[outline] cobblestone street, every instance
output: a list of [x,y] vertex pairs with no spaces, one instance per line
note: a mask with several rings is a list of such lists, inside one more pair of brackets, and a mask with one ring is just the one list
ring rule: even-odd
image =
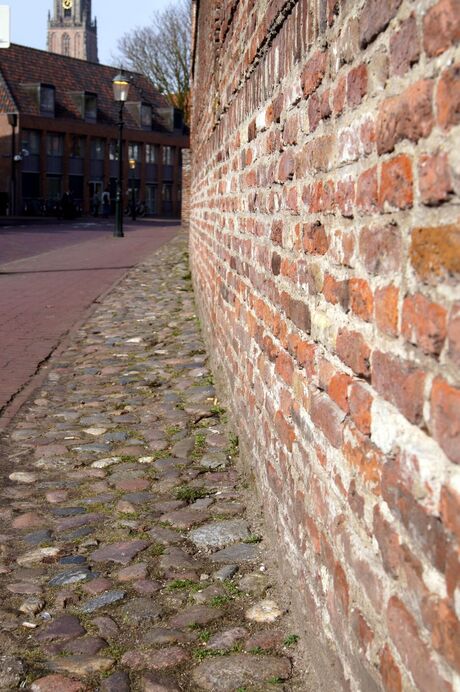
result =
[[2,482],[0,513],[1,521],[0,690],[28,689],[34,692],[122,691],[169,692],[184,690],[233,691],[322,689],[293,672],[292,658],[301,642],[289,626],[288,602],[275,590],[274,566],[266,551],[259,520],[245,510],[251,492],[236,465],[239,444],[215,387],[194,310],[185,236],[181,234],[133,269],[103,300],[61,353],[50,360],[47,378],[1,438]]

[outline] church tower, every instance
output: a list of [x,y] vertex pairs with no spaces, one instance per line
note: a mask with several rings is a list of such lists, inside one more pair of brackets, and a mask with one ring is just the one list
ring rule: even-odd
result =
[[92,20],[91,0],[53,0],[54,4],[53,17],[49,12],[48,19],[48,51],[94,62],[98,62],[97,47],[97,24],[96,19]]

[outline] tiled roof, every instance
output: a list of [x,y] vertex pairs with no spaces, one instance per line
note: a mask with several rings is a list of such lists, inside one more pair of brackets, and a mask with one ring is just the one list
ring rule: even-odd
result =
[[[0,113],[15,112],[40,115],[38,101],[31,96],[30,92],[24,85],[38,83],[53,85],[55,89],[55,118],[82,119],[72,93],[91,92],[97,94],[98,123],[113,125],[118,122],[118,104],[113,101],[112,79],[119,72],[119,68],[107,66],[15,44],[11,44],[10,48],[0,50]],[[128,102],[145,102],[157,108],[168,108],[169,102],[152,85],[146,77],[140,74],[124,71],[131,79]],[[137,129],[138,125],[125,108],[124,120],[127,126]]]

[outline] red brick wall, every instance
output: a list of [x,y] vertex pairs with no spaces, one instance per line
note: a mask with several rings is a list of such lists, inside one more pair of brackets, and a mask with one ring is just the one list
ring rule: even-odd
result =
[[190,221],[190,206],[191,184],[191,154],[190,149],[185,148],[181,150],[182,154],[182,163],[181,202],[181,218],[182,226],[188,229]]
[[321,641],[330,643],[337,657],[337,676],[357,690],[451,690],[460,670],[459,508],[460,486],[460,204],[460,0],[223,0],[199,2],[195,36],[191,229],[191,257],[199,308],[215,361],[229,388],[245,454],[255,473],[266,510],[279,538],[281,564],[297,595],[298,623],[313,622]]

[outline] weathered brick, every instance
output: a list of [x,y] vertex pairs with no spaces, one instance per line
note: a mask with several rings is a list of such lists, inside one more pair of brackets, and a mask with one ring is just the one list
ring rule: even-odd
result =
[[444,152],[443,154],[423,155],[419,158],[418,169],[419,185],[420,195],[423,203],[427,205],[437,205],[447,200],[452,189],[452,184],[447,156]]
[[452,688],[441,675],[428,649],[421,636],[414,618],[409,612],[401,600],[394,596],[389,599],[387,610],[387,622],[391,638],[396,646],[403,661],[411,672],[416,684],[420,689],[433,690],[441,692],[451,692]]
[[399,314],[398,310],[399,292],[398,288],[394,285],[390,285],[376,290],[374,297],[375,311],[375,319],[377,326],[381,331],[390,336],[397,336],[398,332],[398,318]]
[[336,350],[338,355],[344,363],[350,367],[356,374],[366,376],[370,375],[370,367],[369,363],[371,350],[363,337],[359,332],[351,331],[344,329],[340,329],[336,341]]
[[306,302],[294,299],[289,296],[287,303],[286,313],[289,319],[300,329],[305,332],[309,332],[311,327],[311,320],[309,307]]
[[402,692],[402,682],[401,673],[388,646],[385,644],[380,656],[380,671],[385,691],[388,692]]
[[283,132],[283,140],[285,144],[290,145],[296,144],[298,135],[299,127],[299,117],[297,113],[294,113],[287,119],[284,125]]
[[423,415],[423,401],[425,377],[425,373],[409,362],[379,351],[374,351],[372,359],[372,384],[383,397],[398,408],[411,423],[421,423]]
[[335,138],[331,136],[326,136],[322,137],[317,137],[313,140],[308,142],[297,154],[296,161],[296,177],[301,178],[309,174],[320,171],[327,171],[331,166],[331,159],[333,159],[333,150],[335,142]]
[[359,250],[361,258],[367,271],[373,274],[384,275],[397,270],[401,267],[402,257],[402,241],[401,232],[396,224],[392,223],[383,226],[369,227],[362,228],[359,237]]
[[372,489],[375,494],[379,495],[380,493],[382,470],[384,463],[384,457],[381,451],[370,441],[368,437],[352,426],[348,426],[345,438],[345,442],[342,450],[345,458],[353,469],[354,468],[362,480],[366,484]]
[[431,409],[430,424],[433,430],[433,434],[435,438],[448,457],[455,463],[460,464],[460,389],[449,385],[443,378],[439,377],[434,380],[431,395]]
[[436,98],[437,110],[437,120],[439,125],[446,130],[460,123],[460,63],[457,63],[443,72],[438,83]]
[[281,351],[278,355],[276,359],[275,368],[275,372],[282,377],[286,384],[292,385],[293,379],[293,372],[294,370],[292,358],[286,353]]
[[417,24],[415,16],[413,14],[402,23],[399,30],[393,34],[390,40],[390,65],[392,74],[400,76],[404,75],[414,63],[418,61],[420,54],[420,44],[418,35]]
[[365,64],[362,64],[357,67],[352,69],[348,74],[347,81],[347,99],[349,107],[355,107],[359,105],[367,93],[368,77],[367,68]]
[[441,0],[428,10],[423,20],[424,40],[424,46],[426,53],[430,56],[434,56],[439,55],[460,39],[460,0]]
[[317,222],[303,225],[303,248],[306,253],[313,254],[324,255],[327,251],[329,247],[329,241],[323,225],[318,220]]
[[351,418],[359,430],[365,435],[369,435],[371,430],[371,409],[373,398],[371,393],[361,384],[356,382],[351,385],[348,391],[349,392],[348,399]]
[[447,279],[457,277],[460,273],[460,222],[444,226],[413,229],[410,250],[410,260],[415,271],[420,278],[428,282],[438,281],[440,277]]
[[338,81],[337,85],[333,93],[332,102],[332,112],[336,115],[341,114],[343,110],[345,105],[347,84],[347,79],[345,75],[342,75]]
[[411,159],[406,154],[400,154],[387,161],[382,164],[379,200],[380,205],[386,209],[388,205],[391,208],[406,209],[412,207],[413,203],[413,176]]
[[353,208],[355,197],[355,181],[351,178],[337,181],[336,190],[336,203],[341,212],[344,217],[353,217]]
[[341,537],[342,539],[345,557],[348,564],[360,586],[373,607],[377,612],[381,612],[384,606],[383,587],[381,578],[383,574],[375,563],[369,559],[370,555],[365,553],[364,547],[357,536],[355,540],[351,540],[349,534],[344,533]]
[[446,599],[442,600],[434,596],[424,601],[424,619],[430,629],[433,648],[443,656],[457,672],[460,672],[460,623],[452,607]]
[[303,70],[301,78],[301,82],[303,93],[306,98],[312,94],[318,87],[321,83],[325,74],[327,63],[327,53],[325,52],[318,51],[307,62]]
[[350,305],[352,312],[366,321],[371,321],[373,314],[373,294],[368,282],[363,279],[352,278],[349,282]]
[[333,304],[340,304],[345,310],[348,309],[349,301],[349,293],[348,282],[347,280],[339,281],[333,276],[328,274],[324,277],[323,292],[324,298],[329,302]]
[[294,154],[291,149],[287,151],[283,152],[279,160],[277,171],[277,181],[283,183],[290,179],[294,176],[295,168],[295,158]]
[[374,633],[368,624],[362,612],[358,608],[354,608],[351,614],[351,623],[352,629],[358,642],[360,653],[367,652],[374,639]]
[[[397,143],[406,139],[415,142],[429,135],[434,125],[434,119],[432,103],[433,85],[432,80],[420,80],[406,89],[401,95],[392,97],[384,101],[380,107],[377,122],[377,149],[379,154],[392,152]],[[439,94],[441,86],[437,89]]]
[[348,375],[344,373],[337,373],[332,376],[328,384],[327,391],[329,396],[343,411],[348,412],[349,408],[348,403],[348,395],[349,387],[353,379]]
[[460,366],[460,302],[456,302],[453,306],[450,314],[447,333],[448,335],[448,354],[452,361],[458,366]]
[[398,578],[400,558],[400,552],[399,548],[401,540],[397,531],[382,516],[379,506],[375,505],[373,515],[373,532],[379,546],[383,564],[386,571],[393,577]]
[[275,417],[274,422],[277,433],[282,444],[286,446],[288,450],[292,450],[292,445],[296,438],[293,426],[288,423],[283,415],[281,411],[277,411]]
[[273,253],[272,255],[271,264],[271,268],[274,275],[276,276],[280,274],[281,260],[281,256],[277,253]]
[[337,562],[334,569],[334,591],[337,597],[343,613],[347,614],[349,607],[349,589],[347,581],[345,572],[341,565]]
[[425,353],[439,355],[443,347],[446,336],[446,310],[441,306],[429,300],[419,293],[412,296],[406,297],[403,304],[401,330],[402,335],[410,342],[421,347]]
[[342,444],[343,430],[343,422],[346,414],[331,400],[329,396],[323,393],[317,393],[311,399],[310,416],[314,424],[319,428],[334,447],[340,448]]
[[276,245],[283,246],[283,222],[278,220],[274,220],[272,224],[271,233],[271,241]]
[[387,0],[385,3],[380,0],[367,0],[362,11],[360,21],[360,45],[363,49],[376,38],[380,32],[384,31],[387,26],[396,14],[401,4],[402,0]]
[[441,490],[440,503],[440,515],[444,525],[448,531],[455,535],[456,539],[460,541],[460,492],[455,486],[454,480],[450,485],[444,485]]
[[[419,492],[415,479],[408,474],[405,462],[404,464],[400,455],[393,459],[387,460],[382,469],[382,495],[393,515],[402,522],[412,539],[423,553],[423,554],[442,574],[445,570],[448,544],[446,533],[437,515],[429,511],[417,500],[416,496]],[[412,572],[419,570],[419,574],[417,580],[410,574],[410,587],[419,593],[420,597],[426,595],[426,588],[419,576],[423,571],[421,565],[414,566],[414,560],[401,545],[402,555],[397,557],[398,568],[406,573],[406,581],[408,572],[407,565],[411,561],[410,568]]]
[[359,177],[357,183],[356,202],[356,206],[364,212],[369,213],[376,212],[379,208],[378,182],[377,171],[377,166],[373,166],[373,167],[363,172]]

